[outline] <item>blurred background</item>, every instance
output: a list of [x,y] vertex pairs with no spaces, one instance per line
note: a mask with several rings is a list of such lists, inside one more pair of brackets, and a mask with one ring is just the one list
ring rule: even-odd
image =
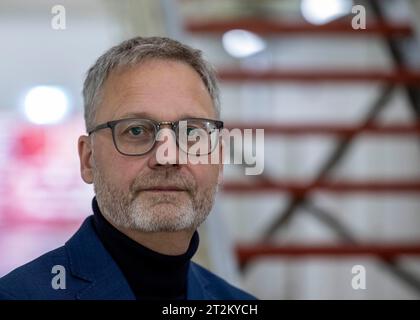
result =
[[[420,0],[160,0],[89,0],[48,1],[0,0],[0,132],[0,276],[48,251],[64,244],[91,212],[92,187],[81,181],[77,152],[77,137],[84,133],[82,87],[86,71],[105,50],[126,39],[136,36],[168,36],[200,49],[217,70],[221,85],[222,118],[228,127],[265,129],[264,173],[256,176],[246,176],[241,165],[225,165],[225,181],[209,219],[201,228],[201,246],[194,259],[222,277],[262,299],[419,299],[420,292]],[[366,282],[354,288],[355,277],[364,275]],[[57,16],[64,7],[65,17],[57,22]],[[367,29],[363,27],[364,9]]]

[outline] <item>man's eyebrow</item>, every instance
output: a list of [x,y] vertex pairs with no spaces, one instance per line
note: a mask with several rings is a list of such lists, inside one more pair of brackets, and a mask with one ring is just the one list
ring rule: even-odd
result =
[[132,118],[142,118],[153,119],[153,118],[149,113],[145,112],[128,112],[130,113],[125,113],[121,115],[118,117],[119,119]]
[[[158,121],[160,119],[157,119],[150,114],[146,112],[128,112],[130,113],[125,113],[118,117],[118,119],[138,118],[143,119],[150,119]],[[197,118],[201,118],[199,116],[195,116],[188,114],[184,114],[179,117],[179,119]],[[161,120],[164,121],[166,120]]]

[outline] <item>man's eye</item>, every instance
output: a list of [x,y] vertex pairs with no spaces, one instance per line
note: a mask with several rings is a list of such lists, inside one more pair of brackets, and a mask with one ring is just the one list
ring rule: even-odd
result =
[[139,136],[140,135],[144,132],[143,128],[139,127],[133,127],[128,130],[128,131],[131,135],[135,136]]
[[193,134],[194,134],[195,130],[197,130],[197,128],[193,127],[188,127],[187,130],[187,135],[189,136]]

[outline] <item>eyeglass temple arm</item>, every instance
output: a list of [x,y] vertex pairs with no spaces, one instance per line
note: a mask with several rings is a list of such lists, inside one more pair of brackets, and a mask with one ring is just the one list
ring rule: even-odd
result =
[[93,130],[88,131],[88,135],[90,135],[94,132],[99,130],[102,129],[106,128],[111,127],[109,122],[99,125],[92,129]]

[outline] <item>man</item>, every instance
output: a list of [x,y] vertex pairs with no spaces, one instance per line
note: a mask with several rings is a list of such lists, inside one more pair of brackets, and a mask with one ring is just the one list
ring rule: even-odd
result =
[[[88,71],[83,90],[87,134],[78,139],[81,176],[85,182],[94,186],[95,196],[92,202],[93,215],[87,218],[74,236],[63,246],[15,270],[0,280],[0,298],[9,299],[255,299],[252,296],[234,287],[202,267],[190,261],[198,246],[199,238],[196,229],[206,218],[212,207],[217,187],[222,180],[223,162],[190,161],[207,159],[215,152],[222,154],[217,131],[223,124],[219,119],[218,89],[213,71],[201,56],[201,52],[171,39],[158,37],[142,38],[138,37],[124,42],[103,54]],[[198,135],[199,139],[189,139],[191,135]]]

